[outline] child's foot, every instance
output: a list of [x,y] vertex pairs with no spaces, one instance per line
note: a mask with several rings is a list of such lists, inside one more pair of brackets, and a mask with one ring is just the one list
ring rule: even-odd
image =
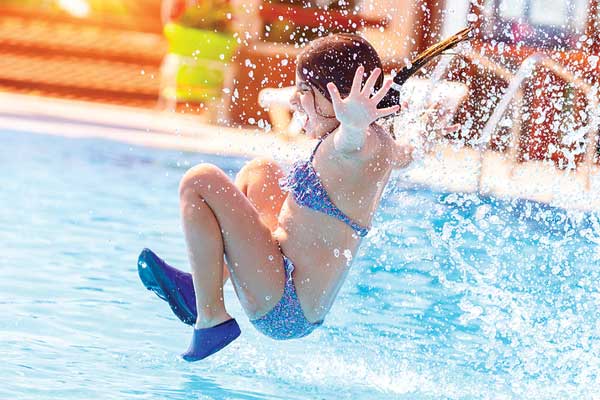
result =
[[205,358],[217,352],[225,347],[239,336],[241,332],[239,326],[233,318],[213,327],[201,329],[194,329],[193,337],[190,345],[186,353],[181,356],[187,361],[197,361]]
[[141,253],[138,259],[138,272],[141,280],[146,288],[156,293],[159,297],[168,302],[172,310],[181,321],[189,325],[193,325],[197,319],[197,315],[195,295],[191,274],[179,270],[170,266],[149,249],[145,248]]

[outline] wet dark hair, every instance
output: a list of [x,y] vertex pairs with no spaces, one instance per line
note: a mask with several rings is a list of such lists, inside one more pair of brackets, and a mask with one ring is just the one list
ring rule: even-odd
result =
[[[365,69],[365,75],[369,76],[375,68],[382,68],[382,62],[375,49],[367,40],[356,34],[340,33],[314,40],[298,55],[297,66],[298,75],[314,87],[331,102],[331,98],[326,85],[330,82],[335,83],[341,95],[345,97],[349,94],[356,69],[362,64]],[[431,46],[421,53],[408,65],[399,71],[393,78],[396,88],[402,86],[410,77],[434,58],[458,44],[471,38],[472,27],[467,27],[446,39]],[[377,108],[385,108],[399,104],[400,100],[399,91],[393,87],[380,102]],[[383,83],[383,76],[381,75],[374,86],[375,90],[379,89]]]
[[[329,82],[334,82],[342,97],[347,96],[350,92],[354,76],[357,68],[361,65],[365,68],[365,77],[368,77],[375,68],[383,69],[381,59],[372,45],[360,35],[345,33],[334,34],[311,41],[298,56],[297,65],[297,72],[300,77],[316,89],[331,102],[331,97],[326,86]],[[378,108],[388,107],[396,104],[391,97],[394,91],[392,90],[378,103]],[[382,71],[374,86],[375,91],[382,87],[384,80]]]

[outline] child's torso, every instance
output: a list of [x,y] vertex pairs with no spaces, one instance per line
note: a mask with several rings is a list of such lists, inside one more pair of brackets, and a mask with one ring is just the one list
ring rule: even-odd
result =
[[[319,147],[312,161],[312,167],[318,174],[318,178],[328,197],[339,211],[355,224],[353,225],[336,215],[308,205],[321,199],[302,199],[299,205],[292,194],[288,196],[279,215],[279,227],[275,233],[283,252],[295,263],[294,281],[307,318],[312,321],[322,319],[331,306],[344,280],[351,262],[356,255],[360,242],[360,227],[370,227],[371,221],[392,168],[379,151],[374,151],[373,156],[362,159],[334,157],[333,135],[329,135]],[[380,146],[382,137],[386,133],[376,131],[365,145]]]

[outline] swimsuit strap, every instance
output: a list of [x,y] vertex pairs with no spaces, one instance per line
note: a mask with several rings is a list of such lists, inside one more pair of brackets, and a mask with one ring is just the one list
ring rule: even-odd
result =
[[317,144],[313,150],[309,159],[309,161],[312,165],[312,162],[316,153],[317,150],[324,140],[326,138],[334,131],[331,131],[324,135],[320,138],[319,137],[318,142]]
[[312,163],[317,150],[322,143],[333,131],[332,131],[319,138],[319,141],[312,152],[308,163],[308,167],[312,172],[316,178],[319,186],[323,189],[321,197],[322,203],[318,205],[313,205],[313,208],[321,208],[321,211],[340,220],[350,226],[361,238],[368,235],[369,229],[359,224],[350,218],[335,205],[325,190],[318,176],[319,176]]
[[318,139],[319,141],[313,150],[310,159],[304,162],[300,161],[294,164],[289,174],[279,181],[280,187],[292,193],[295,200],[300,206],[305,206],[314,210],[322,212],[339,220],[347,224],[355,231],[358,236],[363,237],[367,235],[369,229],[358,224],[341,211],[332,201],[324,187],[312,163],[316,151],[323,141],[331,132]]
[[369,229],[359,224],[353,220],[344,213],[328,198],[329,206],[326,210],[323,210],[326,214],[338,219],[343,222],[350,226],[356,233],[360,237],[365,237],[369,233]]

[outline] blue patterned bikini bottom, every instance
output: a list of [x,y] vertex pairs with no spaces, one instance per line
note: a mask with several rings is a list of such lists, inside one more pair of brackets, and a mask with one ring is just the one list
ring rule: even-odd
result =
[[315,329],[323,324],[323,320],[312,324],[307,320],[301,307],[292,278],[292,273],[294,269],[294,265],[287,257],[283,256],[284,265],[286,276],[286,281],[283,294],[280,301],[265,315],[255,320],[251,321],[255,328],[265,335],[277,340],[283,340],[300,338],[308,335]]

